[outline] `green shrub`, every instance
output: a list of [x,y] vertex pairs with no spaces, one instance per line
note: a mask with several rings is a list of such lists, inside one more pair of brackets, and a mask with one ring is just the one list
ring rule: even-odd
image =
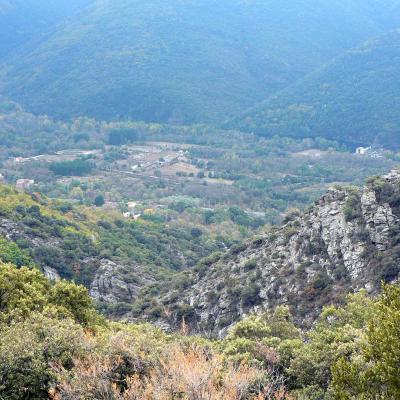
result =
[[329,286],[332,282],[332,281],[329,277],[325,271],[320,271],[314,278],[312,284],[313,288],[318,291],[321,291]]
[[41,312],[49,308],[61,317],[69,317],[86,326],[93,326],[98,323],[102,323],[101,319],[96,313],[92,305],[92,301],[86,288],[67,281],[59,281],[52,285],[42,273],[35,269],[29,269],[25,267],[18,269],[13,265],[0,263],[0,322],[6,323],[10,323],[14,320],[27,317],[31,312]]
[[400,287],[393,285],[385,285],[382,294],[375,305],[374,314],[369,323],[362,346],[356,357],[352,357],[347,354],[342,354],[340,359],[336,361],[332,368],[333,380],[331,387],[334,398],[341,399],[400,399],[400,384],[399,373],[400,351]]
[[33,262],[32,260],[26,251],[20,249],[18,245],[5,239],[4,237],[0,236],[0,260],[7,263],[12,263],[18,267],[27,266],[33,266]]
[[345,222],[349,222],[362,217],[361,201],[360,196],[358,192],[350,192],[347,196],[344,206],[343,211],[345,218]]
[[299,231],[298,227],[292,226],[293,225],[288,225],[284,227],[284,233],[286,240],[288,240],[295,235],[297,235]]
[[73,365],[73,359],[83,354],[85,343],[83,328],[70,319],[60,320],[39,314],[33,313],[25,320],[16,322],[9,326],[2,326],[0,330],[0,397],[9,400],[32,399],[48,399],[48,390],[60,381],[60,377],[55,366],[59,369],[64,368],[70,369]]
[[96,207],[100,207],[104,205],[105,203],[104,197],[101,195],[97,195],[94,200],[94,204]]
[[247,249],[247,245],[244,243],[240,244],[236,244],[231,247],[229,252],[233,255],[236,255],[246,250]]
[[72,161],[67,161],[57,162],[50,164],[50,169],[54,174],[62,176],[83,176],[90,173],[94,167],[93,163],[81,159],[77,159]]
[[245,307],[250,307],[255,305],[259,303],[260,302],[259,291],[260,293],[260,288],[257,284],[253,283],[246,285],[241,291],[241,295],[240,296],[242,304]]
[[255,260],[250,260],[246,262],[244,266],[244,271],[249,272],[247,271],[255,270],[253,269],[257,268],[257,261]]

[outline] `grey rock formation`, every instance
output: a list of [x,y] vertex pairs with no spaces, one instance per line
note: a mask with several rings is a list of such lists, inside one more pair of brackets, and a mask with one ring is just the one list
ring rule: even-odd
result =
[[[271,231],[239,248],[233,249],[204,271],[194,276],[195,283],[181,295],[177,306],[190,305],[191,325],[198,331],[207,331],[222,336],[228,327],[246,314],[271,309],[280,304],[289,304],[298,323],[306,326],[311,324],[323,305],[338,302],[349,292],[365,289],[372,294],[379,289],[380,278],[385,274],[384,267],[388,266],[387,279],[393,279],[396,272],[394,265],[397,261],[390,229],[399,225],[399,209],[389,204],[400,200],[400,172],[393,171],[378,181],[365,187],[360,193],[350,190],[332,188],[305,213],[294,217],[284,225]],[[177,325],[181,316],[175,313],[172,323]],[[169,304],[168,295],[163,300],[165,304]]]
[[113,304],[122,302],[127,303],[132,303],[136,298],[141,288],[150,282],[150,278],[145,276],[142,270],[136,266],[130,266],[119,264],[109,260],[104,259],[100,261],[100,265],[96,272],[95,276],[90,288],[90,294],[95,300]]
[[54,282],[55,281],[60,280],[60,276],[58,272],[53,268],[48,266],[43,266],[43,271],[45,275],[49,280]]
[[389,227],[395,223],[396,219],[388,203],[378,204],[374,190],[367,188],[364,192],[361,199],[362,207],[366,226],[370,234],[372,240],[376,245],[379,250],[386,250],[388,243],[388,239]]
[[[90,295],[96,300],[112,304],[121,303],[133,303],[136,299],[141,288],[154,281],[151,274],[147,273],[142,266],[129,264],[122,264],[97,256],[79,259],[76,267],[85,269],[89,271],[96,271],[93,279],[90,285]],[[59,237],[49,235],[44,237],[27,228],[24,224],[5,217],[0,218],[0,235],[2,235],[11,241],[18,242],[22,241],[28,244],[28,246],[33,255],[38,250],[51,248],[55,250],[60,249],[63,243]],[[52,281],[60,280],[60,272],[56,270],[57,266],[53,263],[49,266],[47,258],[42,258],[38,264],[48,279]]]

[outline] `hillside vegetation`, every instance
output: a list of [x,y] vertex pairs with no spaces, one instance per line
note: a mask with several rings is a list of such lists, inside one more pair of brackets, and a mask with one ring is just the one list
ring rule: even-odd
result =
[[41,399],[136,400],[207,399],[220,400],[305,399],[398,398],[400,391],[396,367],[400,353],[399,342],[400,288],[386,285],[382,295],[375,300],[370,300],[362,293],[350,296],[342,308],[329,307],[324,310],[312,331],[304,333],[294,326],[287,308],[279,307],[272,313],[249,317],[235,325],[224,340],[210,341],[199,337],[189,336],[184,322],[181,334],[168,334],[148,325],[111,323],[97,314],[85,288],[63,280],[51,284],[37,269],[20,268],[0,262],[0,396],[12,400],[24,398]]
[[[143,290],[132,310],[133,315],[146,315],[152,319],[176,327],[183,316],[193,330],[219,336],[225,335],[230,326],[249,313],[260,313],[264,310],[272,310],[278,305],[284,304],[289,306],[296,322],[303,327],[311,327],[324,305],[341,303],[347,294],[365,289],[371,295],[378,293],[382,282],[392,282],[398,279],[400,272],[399,264],[400,198],[400,172],[394,171],[386,176],[370,178],[363,190],[353,187],[337,187],[331,189],[303,213],[296,210],[289,212],[282,224],[244,243],[233,246],[228,251],[215,253],[200,261],[194,270],[183,272],[179,281],[176,276],[168,285],[153,284],[153,290]],[[158,293],[156,304],[165,311],[155,317],[151,312],[154,307],[154,293]],[[147,307],[151,294],[153,299],[152,308]]]
[[327,66],[312,74],[302,81],[270,98],[234,120],[229,125],[238,129],[254,132],[263,136],[280,135],[300,138],[309,137],[323,137],[339,141],[354,147],[358,145],[381,145],[388,148],[398,148],[400,141],[400,120],[398,111],[400,80],[398,72],[398,66],[400,62],[400,31],[396,30],[379,38],[366,42],[363,46],[350,50]]
[[86,285],[101,304],[103,300],[111,313],[119,309],[121,302],[131,303],[136,297],[139,290],[154,281],[162,281],[176,271],[192,267],[201,258],[218,249],[217,242],[206,235],[197,236],[188,229],[179,229],[165,226],[161,221],[146,219],[135,221],[123,220],[121,213],[97,211],[89,208],[72,206],[69,202],[52,201],[39,194],[26,195],[18,193],[10,187],[0,185],[0,260],[18,265],[38,265],[51,279],[65,278]]
[[37,44],[43,36],[47,32],[58,23],[89,4],[91,0],[12,0],[0,0],[0,60],[14,50],[30,42]]
[[393,26],[392,18],[381,17],[387,9],[374,0],[350,2],[342,0],[332,3],[320,0],[309,1],[299,0],[282,2],[277,0],[233,1],[198,0],[189,2],[180,0],[159,1],[98,0],[91,6],[57,28],[41,42],[27,45],[6,61],[1,69],[1,91],[31,111],[64,118],[83,115],[103,119],[129,118],[137,120],[186,122],[221,121],[250,106],[292,83],[350,47],[373,35],[378,35]]

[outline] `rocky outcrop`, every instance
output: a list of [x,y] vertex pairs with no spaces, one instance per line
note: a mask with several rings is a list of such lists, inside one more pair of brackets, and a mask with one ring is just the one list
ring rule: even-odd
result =
[[101,260],[100,265],[96,272],[95,276],[90,288],[90,294],[95,300],[112,304],[121,303],[131,303],[136,299],[141,288],[151,282],[151,278],[147,276],[144,276],[143,271],[137,267],[118,264],[109,260]]
[[113,256],[113,252],[101,251],[90,236],[74,234],[61,235],[62,229],[69,225],[72,233],[76,228],[67,221],[41,215],[38,207],[19,207],[13,213],[0,214],[0,235],[22,246],[51,280],[71,277],[87,285],[93,298],[116,318],[151,320],[161,327],[177,328],[183,320],[199,333],[222,336],[229,326],[247,314],[275,308],[278,304],[289,304],[297,323],[309,327],[324,305],[340,302],[347,293],[364,289],[373,294],[379,290],[381,280],[396,280],[400,271],[400,172],[393,171],[386,176],[370,179],[363,191],[352,188],[332,188],[303,214],[299,212],[288,215],[284,224],[250,241],[206,258],[192,270],[181,274],[173,272],[162,274],[160,269],[139,265],[130,258]]
[[396,221],[396,217],[393,215],[393,211],[388,203],[378,204],[374,190],[370,188],[366,188],[362,196],[361,201],[365,222],[372,241],[376,244],[377,248],[382,251],[387,249],[389,229]]
[[[246,314],[274,308],[278,304],[289,304],[298,323],[306,326],[311,324],[324,305],[341,301],[346,293],[363,289],[373,293],[379,289],[381,279],[391,280],[396,278],[400,262],[393,233],[399,225],[400,185],[400,172],[393,172],[368,184],[361,192],[351,189],[332,188],[304,214],[291,216],[285,224],[246,244],[232,249],[212,265],[205,265],[193,278],[195,283],[181,295],[177,303],[171,302],[171,295],[166,295],[162,302],[174,309],[190,305],[187,317],[194,330],[210,332],[215,335],[222,335],[230,325]],[[178,324],[182,315],[178,313],[172,313],[171,323]]]
[[22,233],[17,223],[13,221],[6,218],[0,218],[0,234],[1,234],[9,240],[11,240],[16,237],[19,237]]
[[43,265],[43,272],[48,279],[53,282],[56,281],[60,280],[60,276],[58,272],[58,271],[51,267],[45,265],[44,267]]
[[[81,270],[94,271],[94,276],[87,285],[94,300],[114,305],[120,303],[125,303],[130,304],[135,301],[141,288],[153,282],[154,278],[146,270],[143,266],[135,265],[128,263],[122,263],[103,258],[99,255],[89,257],[83,257],[74,262],[74,268]],[[60,273],[57,269],[57,263],[54,263],[52,259],[47,257],[35,258],[36,253],[41,254],[50,248],[57,252],[62,248],[63,244],[62,239],[53,235],[42,235],[41,232],[30,229],[21,221],[15,221],[6,217],[0,217],[0,234],[9,240],[18,243],[24,242],[28,248],[34,262],[38,265],[49,280],[54,281],[61,279]]]
[[34,233],[27,233],[26,228],[23,224],[16,222],[11,219],[3,217],[5,218],[0,218],[0,235],[2,235],[6,238],[11,241],[19,241],[24,240],[31,245],[28,247],[35,248],[41,246],[52,246],[56,247],[60,245],[61,241],[59,238],[53,237],[43,237],[39,235],[35,235]]

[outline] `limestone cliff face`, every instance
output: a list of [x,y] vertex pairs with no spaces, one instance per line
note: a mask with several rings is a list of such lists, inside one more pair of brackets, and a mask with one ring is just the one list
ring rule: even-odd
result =
[[[393,213],[389,203],[379,204],[377,200],[375,191],[370,188],[366,188],[363,193],[361,200],[362,207],[364,218],[366,223],[366,227],[370,235],[371,239],[376,245],[378,249],[383,251],[387,249],[389,242],[389,229],[394,223],[398,222],[398,218]],[[384,178],[389,182],[394,184],[396,183],[397,173],[391,173]]]
[[105,259],[101,259],[99,267],[96,272],[95,276],[90,288],[90,293],[91,297],[98,301],[104,302],[110,304],[123,303],[132,303],[137,297],[141,288],[153,281],[150,276],[146,276],[142,268],[124,265]]
[[[178,304],[191,306],[187,316],[195,330],[223,335],[228,326],[247,313],[273,308],[278,304],[289,304],[298,322],[309,326],[323,305],[340,301],[347,292],[365,289],[372,294],[379,289],[380,280],[395,280],[399,271],[400,251],[398,251],[396,234],[400,215],[400,172],[393,171],[386,176],[372,180],[359,194],[353,189],[331,189],[307,211],[301,215],[292,215],[284,225],[240,247],[236,247],[213,264],[205,267],[194,276],[195,283],[182,294]],[[168,295],[164,300],[164,305],[169,303]],[[176,315],[174,323],[178,323]]]

